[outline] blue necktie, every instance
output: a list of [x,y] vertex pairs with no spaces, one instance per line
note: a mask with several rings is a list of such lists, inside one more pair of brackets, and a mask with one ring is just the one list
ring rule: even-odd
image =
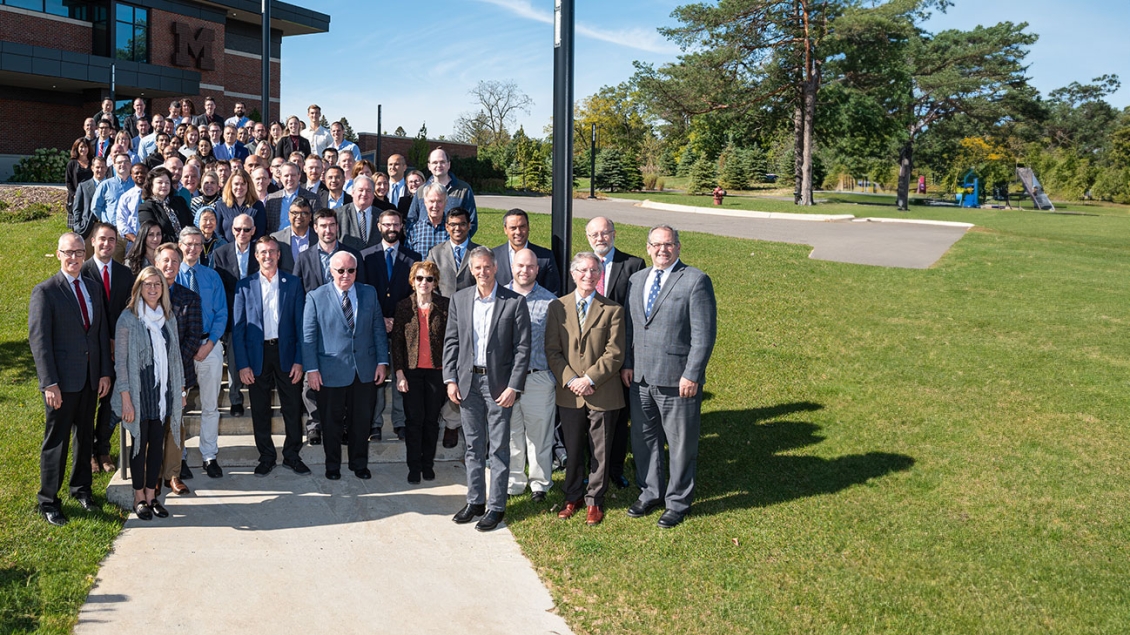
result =
[[390,282],[392,277],[394,266],[394,248],[386,248],[386,272],[387,278]]
[[458,270],[461,266],[462,261],[464,256],[464,251],[465,247],[461,245],[459,246],[455,246],[454,248],[455,268]]
[[195,272],[193,268],[188,268],[188,279],[189,283],[188,286],[191,291],[195,293],[199,294],[199,291]]
[[656,275],[652,286],[648,295],[645,307],[645,318],[649,318],[655,301],[661,288],[661,278],[664,270],[656,270]]

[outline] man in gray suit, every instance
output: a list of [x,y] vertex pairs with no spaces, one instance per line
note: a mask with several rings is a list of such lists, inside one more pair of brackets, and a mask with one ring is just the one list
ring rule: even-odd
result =
[[[692,503],[699,437],[702,396],[706,368],[716,339],[716,302],[711,280],[704,272],[681,262],[678,232],[665,224],[649,230],[647,249],[654,265],[632,275],[629,282],[627,313],[628,350],[621,374],[622,382],[628,387],[632,421],[631,438],[637,471],[637,481],[643,485],[640,497],[628,509],[628,515],[634,518],[643,517],[662,505],[665,509],[658,522],[660,528],[673,528],[682,522]],[[669,446],[669,481],[664,481],[664,442]]]
[[300,197],[296,197],[290,206],[288,213],[290,220],[289,226],[271,234],[279,244],[280,252],[278,260],[278,269],[288,273],[293,273],[299,255],[311,247],[317,244],[318,240],[311,227],[313,211],[309,201]]
[[353,202],[342,207],[338,212],[341,242],[358,251],[380,244],[382,239],[378,226],[380,211],[372,205],[375,199],[375,184],[372,178],[364,175],[358,175],[353,184]]
[[[494,530],[504,518],[509,472],[510,410],[524,387],[530,357],[531,337],[529,313],[524,297],[495,283],[496,264],[493,252],[485,247],[478,247],[468,255],[477,286],[457,292],[450,304],[443,354],[443,374],[449,399],[461,407],[462,424],[466,443],[466,465],[468,482],[467,505],[453,517],[454,523],[468,523],[478,516],[484,516],[475,527],[480,531]],[[491,465],[491,482],[488,495],[485,468],[488,451]]]
[[100,220],[93,210],[96,188],[107,177],[107,167],[106,160],[101,157],[94,157],[90,163],[93,177],[82,182],[77,187],[71,214],[73,230],[85,240],[87,252],[85,257],[89,258],[94,254],[93,243],[90,239],[94,224]]

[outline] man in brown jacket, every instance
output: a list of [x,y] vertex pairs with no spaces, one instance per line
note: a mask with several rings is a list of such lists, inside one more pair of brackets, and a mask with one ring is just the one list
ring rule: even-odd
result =
[[[563,520],[572,517],[584,503],[587,507],[586,523],[594,526],[603,520],[603,500],[608,487],[608,461],[617,413],[625,405],[623,392],[617,380],[625,355],[626,327],[623,308],[595,291],[603,271],[599,257],[589,251],[574,256],[570,269],[576,287],[574,292],[552,303],[548,311],[545,339],[547,361],[557,381],[556,398],[568,460],[564,485],[566,505],[557,516]],[[583,482],[586,433],[590,457],[587,490]]]

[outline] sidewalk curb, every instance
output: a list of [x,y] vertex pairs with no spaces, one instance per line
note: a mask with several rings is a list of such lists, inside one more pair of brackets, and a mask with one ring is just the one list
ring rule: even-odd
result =
[[[854,220],[856,216],[848,214],[833,215],[825,214],[805,214],[762,212],[743,210],[721,209],[653,202],[646,199],[637,203],[639,207],[667,211],[728,216],[750,218],[789,220],[816,222],[828,222]],[[631,199],[613,199],[617,200],[633,200]]]
[[868,217],[864,218],[855,218],[852,222],[870,222],[889,223],[912,224],[927,225],[969,229],[975,227],[975,224],[963,222],[916,219],[886,218],[878,217]]

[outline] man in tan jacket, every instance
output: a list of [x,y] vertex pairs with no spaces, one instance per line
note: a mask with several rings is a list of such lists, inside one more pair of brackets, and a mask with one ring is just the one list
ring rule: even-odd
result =
[[[568,460],[564,485],[566,505],[557,515],[563,520],[572,517],[584,503],[587,507],[586,523],[594,526],[603,520],[603,501],[608,485],[608,462],[617,411],[625,406],[623,392],[617,380],[625,355],[626,327],[623,308],[595,291],[603,272],[599,257],[589,251],[574,256],[570,269],[576,288],[574,292],[551,303],[548,312],[545,337],[545,351],[550,368],[557,381],[556,398]],[[586,434],[590,457],[587,490],[583,481]]]

